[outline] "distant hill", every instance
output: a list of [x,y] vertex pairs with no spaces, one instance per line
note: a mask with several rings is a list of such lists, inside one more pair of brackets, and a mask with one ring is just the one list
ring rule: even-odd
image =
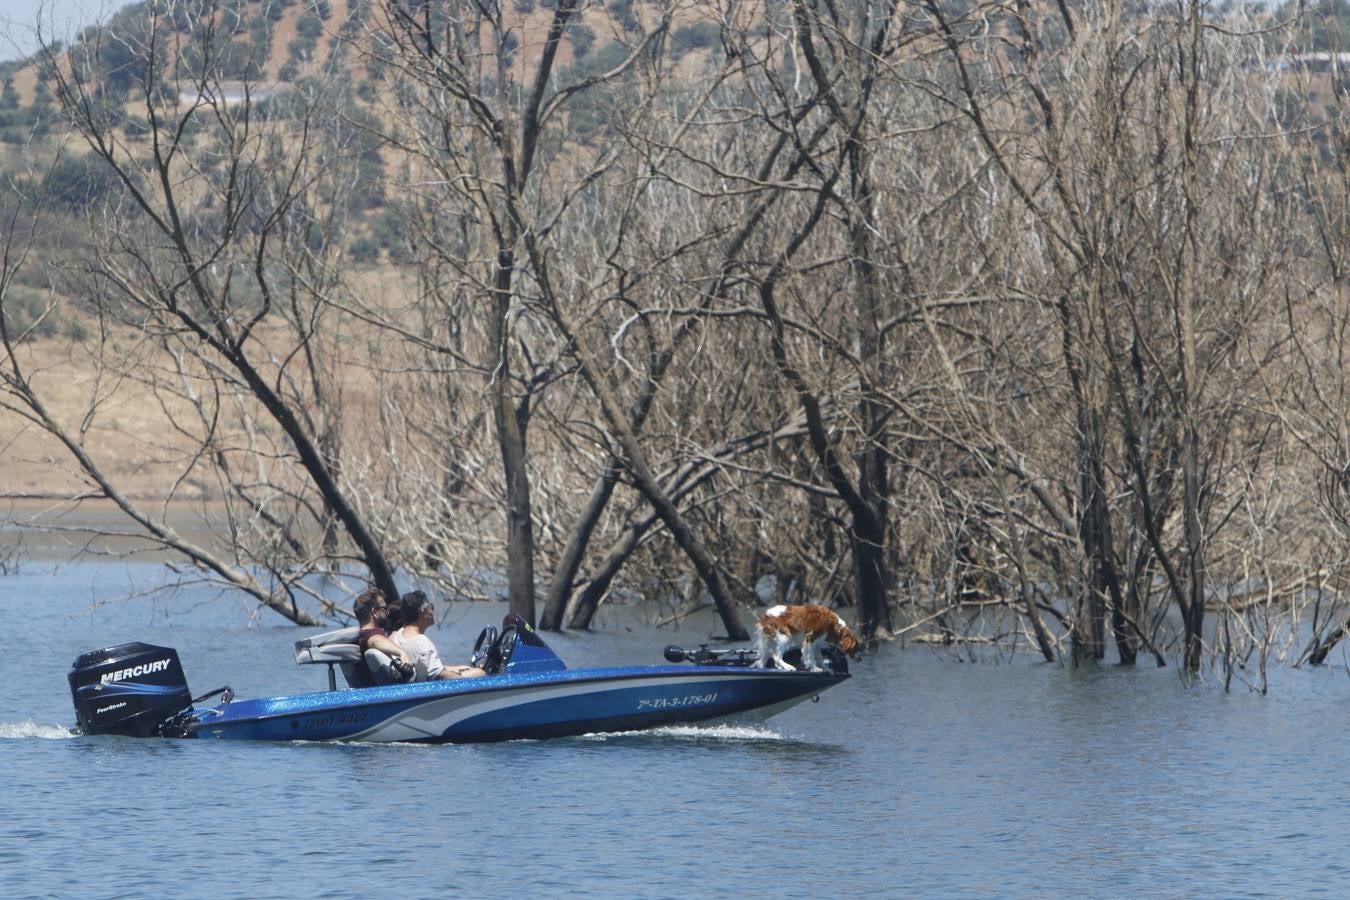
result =
[[[123,91],[132,87],[141,68],[136,50],[155,21],[161,34],[174,33],[188,46],[194,31],[212,27],[228,37],[231,48],[222,61],[224,77],[283,83],[327,71],[336,54],[365,42],[371,17],[371,0],[220,0],[165,4],[146,1],[125,5],[101,24],[87,27],[74,39],[76,43],[103,39],[101,50],[110,89]],[[659,11],[642,0],[611,0],[586,7],[573,18],[557,60],[560,67],[606,68],[622,57],[626,42],[658,21]],[[538,59],[557,0],[514,0],[506,14],[518,70],[523,70]],[[677,14],[665,49],[678,57],[720,48],[719,26],[694,7]],[[31,59],[0,64],[0,76],[20,109],[30,106],[38,97],[37,64]],[[343,53],[339,64],[349,69],[356,85],[380,76],[366,70],[357,53]],[[195,15],[205,9],[211,15]]]
[[[388,75],[363,52],[377,39],[378,20],[372,16],[372,0],[194,0],[167,4],[161,1],[127,4],[101,24],[85,28],[72,39],[69,57],[88,58],[80,49],[97,44],[100,71],[96,75],[112,97],[126,95],[129,121],[138,115],[132,104],[148,60],[149,35],[154,34],[161,66],[172,69],[172,55],[197,53],[204,33],[228,47],[219,60],[219,77],[249,86],[253,101],[283,96],[291,86],[308,78],[335,78],[363,101],[371,101],[390,86]],[[615,67],[659,20],[660,9],[641,0],[609,0],[586,7],[571,20],[554,66],[558,75],[578,77]],[[38,58],[0,64],[0,172],[13,171],[19,155],[31,162],[35,141],[42,142],[54,123],[54,104],[40,81]],[[513,0],[505,14],[513,63],[509,75],[523,80],[541,55],[558,0]],[[663,46],[678,71],[691,71],[722,50],[720,25],[707,17],[709,7],[690,6],[678,12]],[[197,68],[189,57],[184,68],[189,72]]]
[[[373,102],[393,85],[390,76],[363,51],[380,38],[369,0],[198,0],[189,3],[139,2],[122,7],[101,24],[83,29],[68,48],[55,47],[75,61],[93,56],[82,51],[97,44],[99,69],[93,75],[102,85],[127,140],[134,143],[147,129],[139,88],[149,60],[152,33],[160,72],[171,71],[179,61],[187,73],[199,68],[193,59],[173,56],[199,53],[203,34],[228,48],[220,55],[218,73],[225,81],[211,87],[228,103],[248,98],[284,111],[287,93],[310,77],[340,82],[350,93],[356,107]],[[50,193],[59,202],[68,199],[74,204],[99,193],[99,174],[81,161],[82,147],[68,145],[54,169],[46,173],[47,160],[56,158],[55,146],[45,153],[44,142],[61,131],[55,102],[41,81],[38,58],[0,64],[0,178],[57,180]],[[659,10],[638,0],[611,0],[586,7],[569,25],[554,71],[576,77],[613,68],[659,19]],[[358,200],[362,209],[346,237],[352,258],[375,263],[398,254],[398,217],[384,207],[380,186],[389,155],[370,151],[369,187]],[[557,0],[514,0],[507,11],[513,77],[521,80],[540,57]],[[719,24],[701,17],[708,7],[686,8],[671,29],[664,46],[678,68],[701,65],[711,52],[722,53]],[[180,103],[195,101],[199,88],[187,78],[160,86]],[[601,126],[601,117],[576,112],[571,127],[583,140]]]

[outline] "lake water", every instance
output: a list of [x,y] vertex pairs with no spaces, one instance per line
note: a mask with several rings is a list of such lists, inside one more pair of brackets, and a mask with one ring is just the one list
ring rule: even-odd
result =
[[[208,897],[464,896],[689,897],[732,895],[991,897],[1343,896],[1350,843],[1343,817],[1350,746],[1341,731],[1350,685],[1343,657],[1320,670],[1275,670],[1268,695],[1184,682],[1175,669],[1060,668],[1029,654],[967,663],[934,648],[889,646],[853,665],[853,680],[758,727],[715,727],[476,746],[260,744],[75,737],[65,672],[79,652],[132,639],[176,647],[195,694],[229,683],[242,698],[323,688],[324,669],[294,666],[290,644],[305,633],[226,594],[185,589],[167,598],[124,599],[158,571],[150,564],[49,567],[35,563],[0,581],[13,647],[0,661],[8,701],[0,723],[0,896],[119,897],[162,894]],[[612,612],[599,634],[545,636],[570,666],[657,661],[665,643],[697,644],[712,624],[687,624],[682,631],[634,627]],[[446,657],[464,656],[481,626],[501,619],[500,607],[467,603],[454,608],[433,635]]]

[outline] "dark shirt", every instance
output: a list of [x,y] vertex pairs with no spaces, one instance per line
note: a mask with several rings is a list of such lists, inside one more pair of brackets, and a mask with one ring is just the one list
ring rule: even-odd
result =
[[357,639],[357,643],[361,652],[364,653],[369,647],[369,640],[375,636],[389,637],[388,633],[382,628],[378,626],[372,625],[360,629]]

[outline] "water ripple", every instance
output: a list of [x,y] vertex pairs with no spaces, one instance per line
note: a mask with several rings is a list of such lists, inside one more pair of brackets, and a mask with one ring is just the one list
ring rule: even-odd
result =
[[754,726],[721,724],[708,726],[690,725],[669,726],[641,731],[594,733],[586,735],[582,739],[591,740],[605,740],[617,737],[629,737],[635,735],[646,737],[660,736],[669,738],[737,742],[779,742],[791,740],[782,734],[764,726]]
[[[15,595],[36,596],[66,625],[45,670],[34,677],[27,655],[0,658],[12,722],[1,724],[0,897],[118,897],[163,894],[247,900],[348,897],[376,890],[395,896],[666,898],[712,893],[781,893],[785,877],[845,884],[850,895],[938,897],[1336,897],[1350,869],[1350,846],[1336,774],[1350,768],[1350,746],[1337,729],[1311,734],[1309,723],[1341,722],[1350,688],[1345,669],[1281,671],[1268,696],[1221,693],[1212,686],[1180,683],[1173,669],[1045,666],[1020,657],[1003,666],[961,665],[917,649],[884,648],[859,663],[850,682],[757,728],[738,723],[541,741],[457,746],[172,741],[101,737],[67,740],[71,711],[65,664],[89,648],[135,638],[178,647],[193,685],[232,684],[242,697],[314,690],[323,676],[293,663],[293,628],[236,628],[229,604],[198,608],[190,592],[154,607],[110,603],[83,614],[91,592],[68,579],[4,585]],[[614,631],[556,638],[569,664],[620,664],[653,657],[653,645],[704,639]],[[831,860],[831,875],[784,876],[784,846],[805,860]],[[476,636],[477,626],[436,634],[443,652]],[[101,584],[129,577],[121,564],[94,568]]]
[[0,723],[0,739],[23,739],[27,738],[50,739],[68,739],[76,736],[68,727],[62,726],[41,724],[29,721],[18,723]]

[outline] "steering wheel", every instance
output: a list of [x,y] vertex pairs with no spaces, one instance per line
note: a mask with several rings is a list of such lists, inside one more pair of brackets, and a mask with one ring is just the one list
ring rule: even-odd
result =
[[492,671],[488,666],[494,650],[499,640],[498,628],[490,624],[482,630],[474,644],[471,659],[472,665],[482,668],[490,674]]
[[504,670],[514,650],[516,639],[516,629],[514,625],[509,625],[503,629],[499,635],[494,634],[494,638],[486,653],[482,667],[487,674],[498,674]]

